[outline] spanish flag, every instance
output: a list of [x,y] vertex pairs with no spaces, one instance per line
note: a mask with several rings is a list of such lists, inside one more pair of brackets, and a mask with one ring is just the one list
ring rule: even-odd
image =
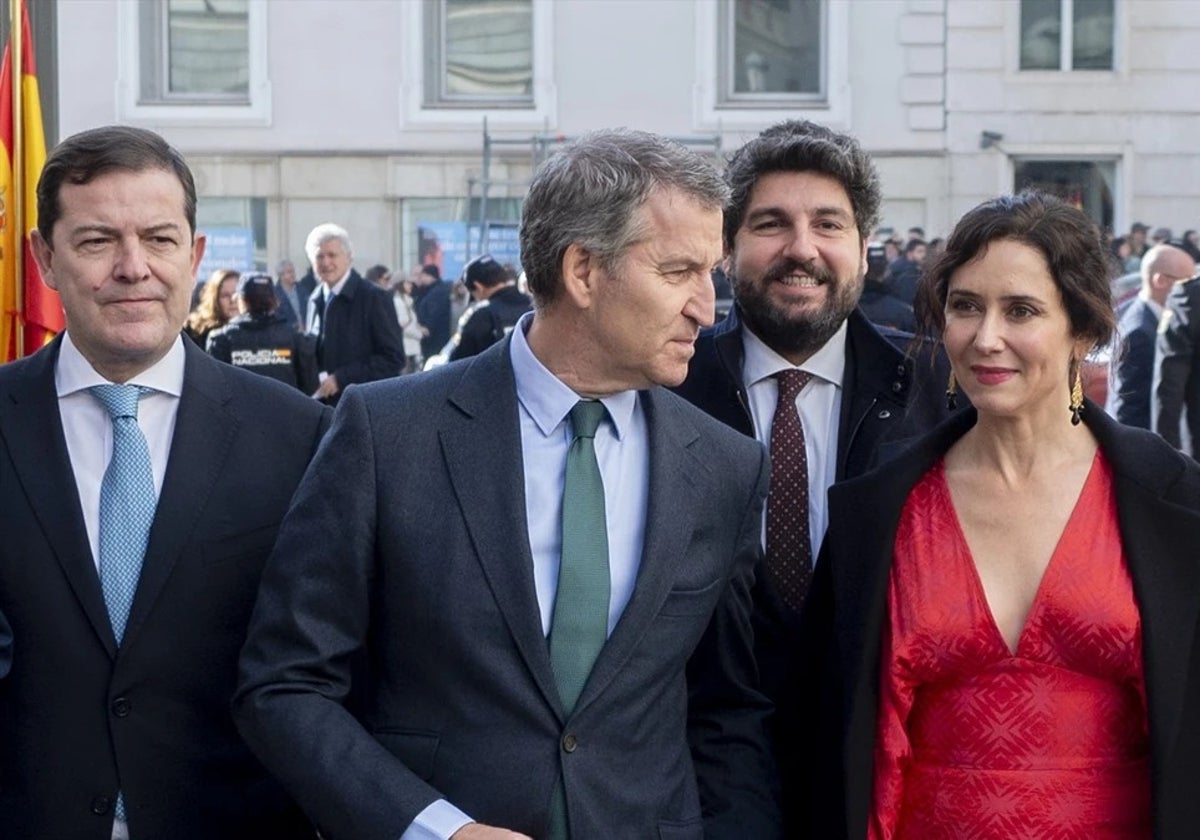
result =
[[[30,27],[25,0],[13,0],[13,22],[0,67],[0,174],[0,355],[0,361],[8,361],[36,351],[65,326],[58,294],[43,284],[31,251],[27,232],[37,225],[36,186],[46,155],[44,132]],[[15,87],[13,78],[14,30],[22,33],[17,53],[20,59],[20,76]]]

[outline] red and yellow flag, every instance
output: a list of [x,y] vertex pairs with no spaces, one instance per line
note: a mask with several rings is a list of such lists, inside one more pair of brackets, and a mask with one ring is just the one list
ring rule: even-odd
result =
[[[44,132],[30,27],[25,0],[14,1],[19,10],[21,41],[19,46],[20,64],[19,90],[13,91],[13,32],[5,46],[0,71],[0,167],[0,341],[0,361],[8,361],[36,351],[65,326],[58,294],[43,284],[31,251],[27,232],[37,225],[36,185],[46,157]],[[23,347],[17,337],[23,332]]]

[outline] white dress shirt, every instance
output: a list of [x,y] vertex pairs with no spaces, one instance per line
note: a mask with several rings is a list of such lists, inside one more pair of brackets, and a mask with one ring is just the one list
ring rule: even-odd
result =
[[[69,331],[63,337],[55,372],[55,385],[63,431],[94,563],[99,571],[99,526],[100,490],[102,479],[112,455],[113,429],[111,416],[103,404],[86,389],[94,385],[113,384],[95,371],[73,343]],[[138,406],[138,423],[146,439],[150,456],[156,497],[161,493],[184,379],[185,353],[181,338],[177,338],[168,353],[154,365],[125,383],[153,389],[152,393],[141,395]],[[127,823],[114,819],[111,840],[128,840]]]
[[[838,331],[798,368],[773,350],[743,325],[744,360],[742,373],[757,439],[769,448],[778,392],[778,383],[774,376],[778,371],[796,368],[813,376],[797,396],[796,405],[804,431],[808,467],[810,533],[814,563],[828,525],[827,491],[836,478],[839,425],[846,358],[847,327],[844,321]],[[765,509],[764,505],[762,539],[765,547]]]

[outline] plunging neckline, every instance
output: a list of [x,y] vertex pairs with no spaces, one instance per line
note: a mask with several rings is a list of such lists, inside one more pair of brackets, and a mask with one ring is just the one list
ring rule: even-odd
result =
[[1084,507],[1083,503],[1093,483],[1100,461],[1100,452],[1097,448],[1084,481],[1064,526],[1057,539],[1046,566],[1043,571],[1023,623],[1016,639],[1016,647],[1010,647],[996,619],[969,542],[966,537],[948,482],[944,458],[938,465],[939,489],[950,512],[961,550],[961,554],[969,568],[969,577],[973,584],[972,596],[981,608],[990,632],[1008,658],[1020,658],[1025,641],[1041,612],[1044,599],[1043,594],[1051,580],[1051,576],[1061,563],[1059,556],[1063,549],[1066,535],[1071,532]]

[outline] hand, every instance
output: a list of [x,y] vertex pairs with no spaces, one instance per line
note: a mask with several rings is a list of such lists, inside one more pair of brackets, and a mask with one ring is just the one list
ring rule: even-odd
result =
[[316,391],[311,395],[316,399],[323,399],[331,397],[335,395],[339,392],[339,387],[335,375],[329,374],[321,383]]
[[450,840],[533,840],[529,836],[508,830],[476,823],[469,823],[453,834]]

